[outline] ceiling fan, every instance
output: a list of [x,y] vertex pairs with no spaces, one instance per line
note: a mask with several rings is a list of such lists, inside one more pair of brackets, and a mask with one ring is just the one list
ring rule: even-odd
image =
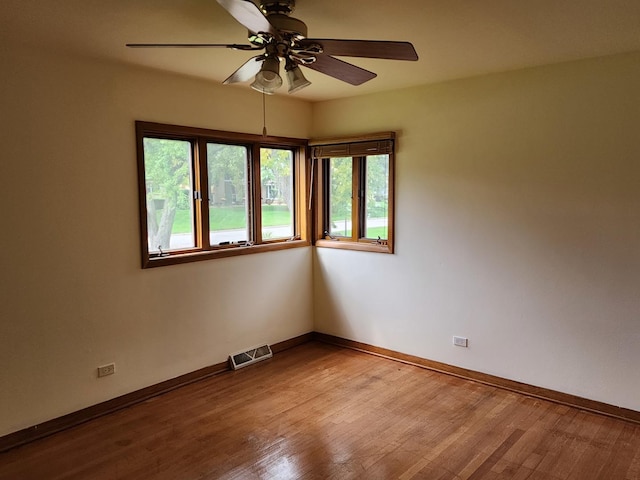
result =
[[261,0],[259,7],[250,0],[217,0],[220,5],[248,30],[248,44],[150,44],[130,43],[126,47],[139,48],[157,48],[168,47],[191,48],[226,48],[245,51],[264,50],[262,54],[252,57],[222,83],[227,84],[249,81],[254,78],[251,88],[266,94],[273,94],[283,84],[279,73],[280,61],[284,61],[286,74],[289,84],[288,92],[293,93],[309,85],[299,66],[303,66],[330,76],[353,85],[359,85],[376,77],[375,73],[338,59],[333,56],[363,57],[372,58],[417,61],[418,56],[412,44],[408,42],[357,40],[323,39],[307,38],[307,26],[301,21],[290,16],[295,7],[295,0]]

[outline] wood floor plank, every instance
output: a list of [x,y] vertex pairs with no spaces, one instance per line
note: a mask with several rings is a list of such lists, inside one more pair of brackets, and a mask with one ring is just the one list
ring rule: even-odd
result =
[[367,354],[320,343],[311,342],[275,355],[272,359],[241,370],[208,378],[51,436],[0,454],[0,480],[73,480],[306,479],[427,479],[431,480],[464,479],[557,480],[640,479],[640,425],[609,418]]
[[[628,469],[624,480],[635,480],[640,479],[640,450],[636,449],[635,455]],[[636,439],[640,434],[640,430],[636,430]],[[624,468],[624,465],[620,465],[620,468]],[[633,445],[630,447],[633,448]]]

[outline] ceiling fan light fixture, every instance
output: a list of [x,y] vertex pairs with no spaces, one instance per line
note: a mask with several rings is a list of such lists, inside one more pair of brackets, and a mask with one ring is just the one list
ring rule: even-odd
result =
[[288,82],[289,86],[288,93],[291,94],[296,92],[312,84],[304,76],[300,68],[294,63],[288,61],[285,69]]
[[283,81],[279,74],[279,58],[274,56],[269,56],[264,60],[260,71],[256,74],[255,79],[251,86],[253,89],[266,94],[274,94],[276,90],[282,86]]

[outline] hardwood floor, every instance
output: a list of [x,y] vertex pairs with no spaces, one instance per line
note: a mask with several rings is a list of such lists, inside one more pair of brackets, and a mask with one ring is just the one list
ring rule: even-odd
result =
[[97,419],[74,428],[0,454],[0,480],[61,479],[169,479],[173,480],[206,479],[501,479],[640,480],[640,425],[586,412],[347,349],[311,342],[279,354],[263,363],[194,383],[124,410]]

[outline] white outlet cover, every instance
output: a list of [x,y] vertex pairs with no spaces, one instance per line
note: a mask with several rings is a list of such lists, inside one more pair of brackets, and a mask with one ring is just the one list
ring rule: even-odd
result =
[[453,339],[453,344],[456,346],[464,347],[468,347],[468,339],[465,337],[454,336]]
[[97,367],[98,377],[102,377],[114,374],[115,372],[115,363],[105,365]]

